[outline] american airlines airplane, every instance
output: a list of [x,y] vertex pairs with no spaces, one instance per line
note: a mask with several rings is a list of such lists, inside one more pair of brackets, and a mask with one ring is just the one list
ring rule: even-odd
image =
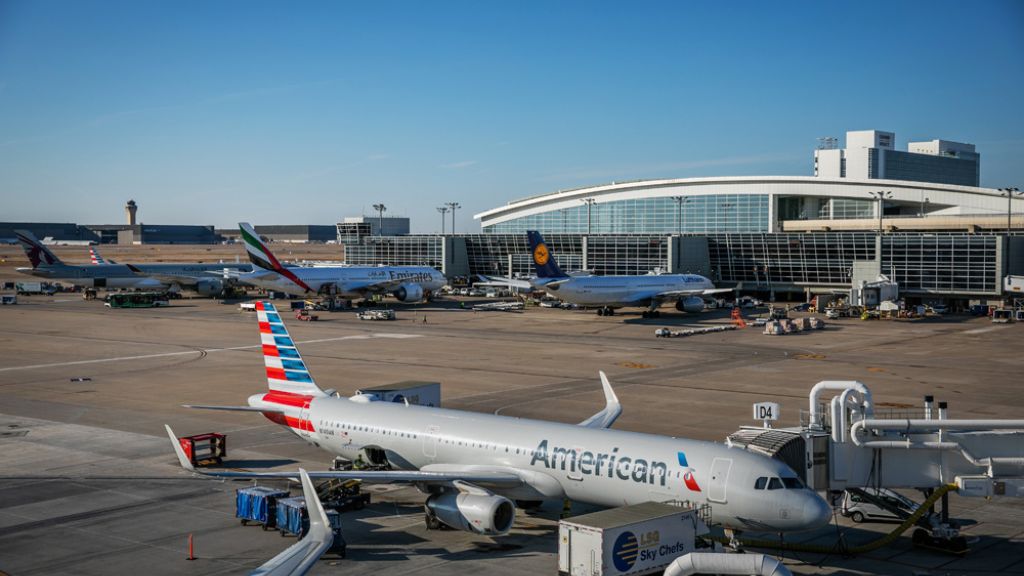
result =
[[[528,281],[531,287],[543,290],[564,301],[588,308],[596,307],[598,315],[612,316],[616,308],[631,306],[647,307],[643,314],[643,318],[657,318],[660,314],[658,308],[666,303],[673,302],[677,310],[694,313],[704,310],[704,296],[734,291],[730,289],[717,289],[708,278],[695,274],[664,274],[601,276],[584,273],[565,274],[559,267],[552,252],[538,231],[527,232],[536,277]],[[492,278],[492,283],[503,283]],[[515,285],[526,281],[513,281]]]
[[226,263],[143,264],[138,265],[97,262],[97,255],[92,253],[93,264],[86,266],[70,265],[63,262],[30,232],[25,230],[15,230],[16,236],[31,263],[32,268],[17,268],[18,272],[50,280],[58,280],[89,288],[157,290],[188,288],[206,296],[222,294],[226,284],[233,281],[224,277],[227,271],[248,272],[252,266],[248,264]]
[[443,274],[430,266],[323,266],[309,267],[287,266],[281,264],[250,224],[244,222],[239,224],[241,235],[250,259],[256,268],[253,273],[239,276],[239,281],[266,289],[293,294],[326,293],[349,297],[364,297],[374,294],[391,294],[403,302],[419,302],[448,283]]
[[[621,413],[621,406],[604,373],[600,374],[607,404],[604,409],[577,425],[372,400],[369,396],[340,397],[334,390],[322,390],[314,381],[274,306],[268,302],[256,303],[269,391],[249,396],[248,406],[189,406],[196,408],[258,412],[329,454],[353,460],[361,457],[386,469],[371,471],[309,471],[310,478],[360,479],[365,482],[411,483],[428,495],[425,504],[427,528],[446,526],[485,535],[503,535],[511,529],[515,515],[515,501],[533,502],[564,498],[605,506],[618,506],[650,501],[681,501],[711,505],[713,520],[731,529],[780,532],[812,529],[827,523],[832,515],[829,506],[780,461],[723,444],[609,429]],[[295,478],[297,473],[197,470],[190,464],[170,427],[165,427],[183,468],[209,476],[231,478]]]

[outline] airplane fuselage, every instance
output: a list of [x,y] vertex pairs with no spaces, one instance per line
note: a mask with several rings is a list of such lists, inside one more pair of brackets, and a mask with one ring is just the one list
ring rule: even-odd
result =
[[[370,293],[392,293],[395,288],[377,290],[366,287],[381,283],[393,283],[398,282],[419,285],[425,293],[436,291],[445,285],[447,281],[443,274],[431,267],[423,266],[381,266],[370,267],[364,266],[302,267],[290,266],[286,269],[315,291],[324,292],[332,288],[337,295],[347,297],[358,297]],[[242,276],[238,280],[269,290],[280,291],[293,294],[300,294],[305,291],[289,278],[269,270],[258,269],[252,273]]]
[[[119,264],[83,265],[55,264],[57,265],[43,265],[36,268],[18,268],[19,272],[46,279],[64,281],[83,287],[94,288],[133,289],[156,290],[165,289],[176,283],[145,276],[132,271],[127,265]],[[144,274],[155,274],[165,277],[177,276],[181,278],[181,285],[195,284],[197,280],[218,278],[225,268],[240,272],[248,272],[252,265],[245,263],[215,263],[165,264],[141,264],[134,266]]]
[[647,305],[654,295],[665,292],[680,291],[691,291],[698,293],[703,290],[715,288],[712,282],[704,276],[692,274],[614,276],[574,276],[563,282],[551,284],[543,279],[534,280],[537,287],[545,290],[561,300],[582,306],[605,306],[614,307]]
[[[288,415],[268,414],[268,418],[286,426],[302,438],[332,454],[353,460],[366,450],[381,450],[392,468],[406,470],[444,471],[446,466],[515,471],[525,479],[523,487],[499,492],[507,497],[526,500],[563,498],[607,506],[617,506],[649,501],[683,501],[711,505],[715,521],[737,529],[780,531],[805,529],[819,524],[831,513],[824,501],[808,488],[757,490],[754,482],[760,477],[795,477],[794,473],[780,461],[715,443],[608,429],[594,429],[568,424],[393,403],[333,397],[304,397],[285,394]],[[273,393],[251,396],[249,405],[280,407],[280,394]]]

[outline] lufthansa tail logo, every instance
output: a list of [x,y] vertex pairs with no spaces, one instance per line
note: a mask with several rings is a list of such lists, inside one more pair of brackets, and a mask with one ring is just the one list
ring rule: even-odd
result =
[[544,243],[539,243],[535,248],[533,253],[533,257],[535,262],[538,266],[542,266],[546,265],[549,259],[549,251]]

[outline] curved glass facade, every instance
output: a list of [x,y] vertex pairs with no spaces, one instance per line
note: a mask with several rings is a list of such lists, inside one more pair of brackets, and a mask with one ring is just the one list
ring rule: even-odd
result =
[[769,194],[732,194],[683,197],[682,203],[670,197],[640,198],[588,204],[581,200],[579,206],[552,210],[542,213],[522,217],[483,227],[483,233],[524,233],[528,230],[537,230],[544,233],[643,234],[757,232],[769,232]]

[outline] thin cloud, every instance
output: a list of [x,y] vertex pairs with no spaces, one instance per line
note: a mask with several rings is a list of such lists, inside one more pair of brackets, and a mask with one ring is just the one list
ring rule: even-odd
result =
[[440,167],[446,169],[464,169],[476,165],[478,162],[474,160],[469,160],[465,161],[461,161],[448,164],[441,165]]
[[761,155],[739,156],[676,162],[629,165],[616,167],[584,168],[542,176],[539,181],[590,180],[630,177],[640,174],[655,174],[659,177],[671,177],[675,173],[711,167],[750,165],[762,164],[772,162],[787,162],[803,157],[792,154],[765,154]]
[[321,178],[335,173],[349,170],[375,162],[383,161],[392,157],[387,154],[375,154],[350,163],[334,165],[311,171],[299,174],[294,181],[299,182]]

